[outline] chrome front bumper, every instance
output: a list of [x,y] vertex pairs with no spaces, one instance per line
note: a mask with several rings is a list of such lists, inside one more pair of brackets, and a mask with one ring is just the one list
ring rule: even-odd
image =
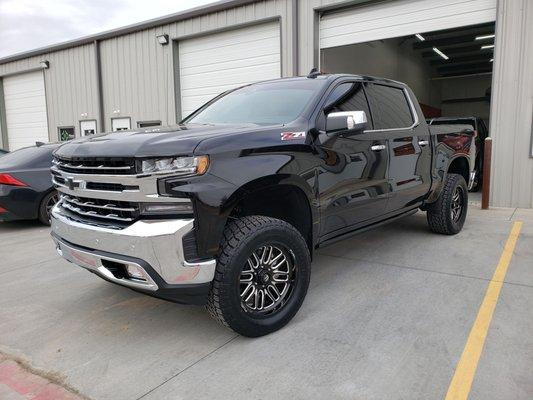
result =
[[[141,220],[122,230],[112,229],[79,223],[62,214],[61,207],[57,205],[52,211],[52,235],[60,255],[69,261],[93,272],[115,283],[134,288],[157,292],[159,280],[163,285],[175,287],[209,283],[214,278],[216,259],[195,263],[185,261],[183,252],[182,237],[193,228],[193,219],[165,220]],[[124,266],[131,265],[145,272],[147,276],[145,281],[115,277],[106,266],[110,263],[118,263]]]

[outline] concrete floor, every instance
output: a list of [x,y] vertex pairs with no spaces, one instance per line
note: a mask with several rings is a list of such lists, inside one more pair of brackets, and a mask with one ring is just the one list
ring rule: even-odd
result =
[[523,220],[524,224],[489,331],[469,399],[533,399],[533,210],[497,209],[482,211],[473,203],[463,232],[451,237],[432,234],[428,231],[424,214],[420,213],[379,229],[359,235],[320,251],[314,261],[311,285],[303,307],[291,323],[280,331],[259,339],[242,338],[215,323],[201,307],[181,306],[151,298],[108,283],[60,259],[55,253],[48,230],[34,223],[0,224],[0,353],[25,360],[32,366],[55,376],[60,380],[91,399],[299,399],[322,398],[351,399],[440,399],[444,397],[490,279],[493,273],[514,220]]

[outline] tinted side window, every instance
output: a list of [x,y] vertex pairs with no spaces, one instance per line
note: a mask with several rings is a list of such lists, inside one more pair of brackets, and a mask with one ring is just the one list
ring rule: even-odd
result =
[[413,117],[407,99],[403,90],[398,88],[377,84],[368,83],[366,87],[374,122],[374,129],[382,129],[407,128],[413,124]]
[[326,112],[328,113],[332,112],[351,111],[365,111],[369,124],[371,121],[371,116],[366,96],[361,82],[347,82],[339,85],[330,93],[326,102]]

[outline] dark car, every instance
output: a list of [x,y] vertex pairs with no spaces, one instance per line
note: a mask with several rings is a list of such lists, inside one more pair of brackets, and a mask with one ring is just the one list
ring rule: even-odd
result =
[[485,140],[488,136],[488,130],[482,118],[478,117],[440,117],[427,120],[429,125],[471,125],[475,132],[476,158],[474,166],[474,172],[475,176],[472,185],[471,191],[477,191],[482,187],[483,171],[484,145]]
[[59,147],[59,144],[44,144],[35,146],[23,148],[6,154],[0,157],[0,221],[26,220],[37,219],[44,224],[50,225],[50,212],[58,199],[58,195],[52,184],[50,172],[52,161],[52,152]]

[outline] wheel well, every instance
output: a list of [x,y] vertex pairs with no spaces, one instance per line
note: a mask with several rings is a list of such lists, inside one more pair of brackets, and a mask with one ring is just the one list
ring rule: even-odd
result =
[[229,216],[235,218],[253,215],[261,215],[279,219],[291,224],[298,230],[306,241],[311,255],[313,250],[312,227],[312,218],[309,200],[303,191],[298,187],[291,185],[276,185],[254,191],[242,198],[234,208]]
[[448,171],[446,172],[451,173],[458,174],[463,176],[467,184],[469,183],[469,179],[470,171],[469,164],[468,160],[464,157],[461,157],[454,159],[450,165],[449,164]]

